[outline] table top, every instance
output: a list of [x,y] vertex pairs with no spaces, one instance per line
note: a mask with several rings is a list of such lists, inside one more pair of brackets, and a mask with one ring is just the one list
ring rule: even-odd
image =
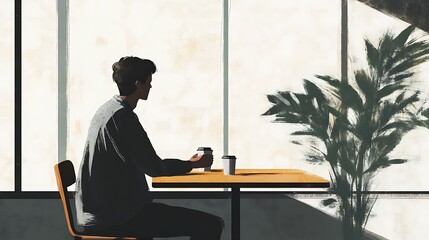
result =
[[301,170],[293,169],[237,169],[235,175],[224,175],[223,170],[215,169],[208,172],[205,172],[194,170],[185,175],[157,177],[152,178],[152,186],[155,188],[228,188],[234,187],[247,188],[327,188],[330,186],[329,181],[318,176]]

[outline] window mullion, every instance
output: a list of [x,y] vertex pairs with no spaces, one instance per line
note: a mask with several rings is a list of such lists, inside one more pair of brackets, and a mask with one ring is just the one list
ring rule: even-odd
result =
[[58,157],[58,162],[62,161],[66,159],[67,145],[68,113],[67,85],[68,69],[67,62],[68,64],[68,0],[57,0],[58,16]]
[[22,0],[15,0],[15,137],[14,135],[15,141],[15,185],[15,192],[22,192]]

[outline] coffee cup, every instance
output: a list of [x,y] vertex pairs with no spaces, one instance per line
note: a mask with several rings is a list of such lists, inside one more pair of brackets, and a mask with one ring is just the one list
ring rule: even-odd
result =
[[[207,155],[213,155],[213,150],[209,147],[198,147],[197,152],[198,156]],[[211,171],[211,166],[207,167],[206,168],[205,166],[204,171]]]
[[235,175],[236,161],[236,157],[233,155],[226,155],[222,157],[224,170],[224,174],[227,175]]

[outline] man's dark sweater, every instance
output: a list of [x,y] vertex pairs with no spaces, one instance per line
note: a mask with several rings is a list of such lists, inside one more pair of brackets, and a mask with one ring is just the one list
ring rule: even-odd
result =
[[162,160],[156,153],[147,135],[132,108],[118,96],[114,96],[97,111],[91,123],[76,184],[76,207],[78,223],[87,228],[99,229],[123,223],[132,217],[146,204],[152,201],[146,180],[145,174],[150,176],[179,175],[189,172],[192,168],[191,162],[174,159],[168,159]]

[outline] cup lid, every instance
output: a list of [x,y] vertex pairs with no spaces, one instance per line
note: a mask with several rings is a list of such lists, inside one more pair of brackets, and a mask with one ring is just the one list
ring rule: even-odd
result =
[[211,147],[198,147],[197,151],[212,151]]
[[236,159],[235,155],[225,155],[221,157],[223,158],[221,159]]

